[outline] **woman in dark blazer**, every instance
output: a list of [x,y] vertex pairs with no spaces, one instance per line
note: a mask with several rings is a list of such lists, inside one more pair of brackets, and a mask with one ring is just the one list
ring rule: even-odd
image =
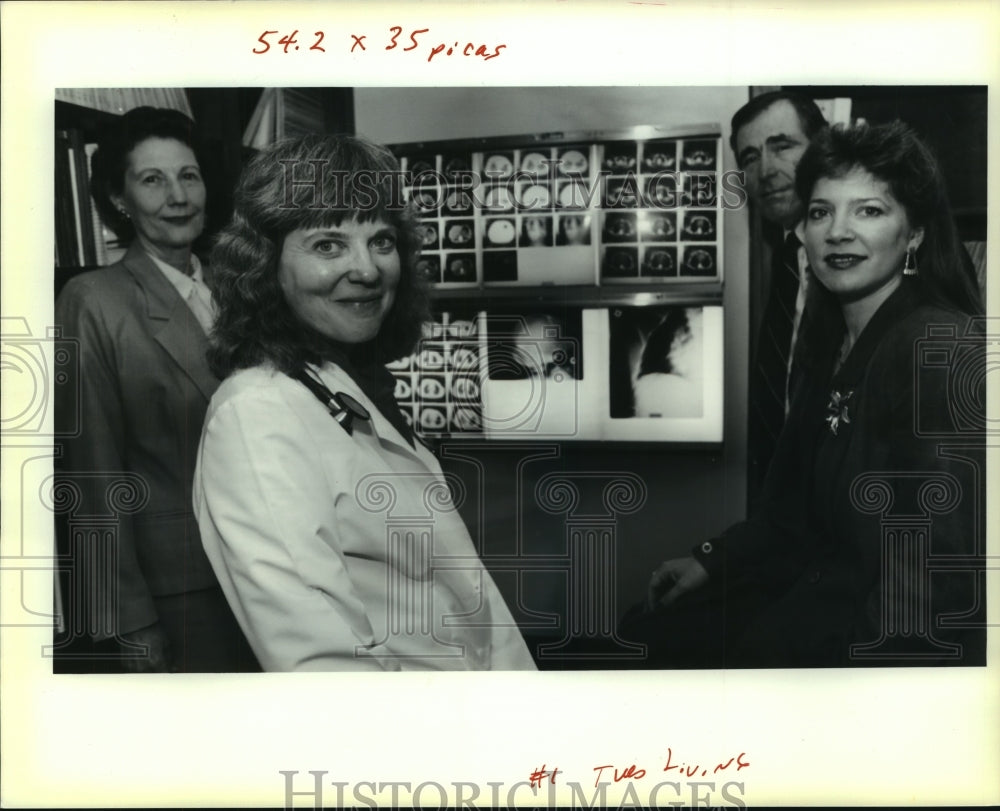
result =
[[788,419],[766,480],[765,495],[755,516],[693,549],[691,556],[664,562],[651,575],[646,613],[628,618],[626,631],[651,645],[651,664],[662,666],[816,666],[985,663],[981,572],[984,552],[984,496],[985,354],[976,316],[983,313],[977,286],[964,264],[940,172],[930,152],[905,125],[897,124],[834,129],[817,137],[798,166],[796,184],[807,211],[799,232],[811,264],[809,317],[797,358],[801,365]]
[[[191,504],[192,479],[198,442],[207,405],[218,384],[204,357],[215,308],[192,244],[204,229],[206,195],[191,119],[178,111],[145,107],[129,111],[102,140],[92,162],[92,193],[103,220],[129,247],[121,262],[75,277],[65,287],[56,301],[56,321],[65,337],[79,342],[79,375],[69,389],[78,396],[80,432],[66,441],[62,462],[63,482],[77,493],[76,515],[111,518],[111,532],[102,538],[72,536],[75,593],[70,601],[75,629],[85,628],[102,649],[120,653],[119,662],[128,671],[228,671],[257,666],[228,608],[203,551]],[[73,403],[57,403],[56,421],[72,419]]]

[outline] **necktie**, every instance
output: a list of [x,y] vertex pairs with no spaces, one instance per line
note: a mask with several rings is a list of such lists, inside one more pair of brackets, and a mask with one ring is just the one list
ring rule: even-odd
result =
[[761,480],[766,472],[785,418],[788,392],[789,363],[799,284],[798,251],[800,244],[794,233],[789,233],[773,264],[771,287],[760,329],[756,360],[750,380],[749,443],[751,488]]

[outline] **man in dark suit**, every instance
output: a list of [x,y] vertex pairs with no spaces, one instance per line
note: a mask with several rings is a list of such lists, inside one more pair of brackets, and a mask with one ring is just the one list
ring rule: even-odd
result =
[[813,137],[827,124],[815,102],[799,94],[779,91],[756,96],[733,115],[730,141],[740,169],[745,175],[745,186],[751,203],[765,224],[765,236],[772,249],[771,275],[761,299],[765,305],[756,339],[749,377],[748,440],[748,491],[751,508],[756,500],[787,411],[795,343],[804,312],[806,293],[805,257],[794,231],[802,215],[802,202],[797,199],[794,183],[796,166]]

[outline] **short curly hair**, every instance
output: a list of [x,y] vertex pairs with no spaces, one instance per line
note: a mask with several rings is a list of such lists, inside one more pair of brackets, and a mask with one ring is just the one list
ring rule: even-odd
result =
[[278,268],[284,240],[290,232],[303,228],[335,227],[347,219],[362,222],[382,221],[396,229],[401,272],[395,298],[376,338],[366,347],[368,360],[384,364],[411,352],[429,315],[428,296],[415,270],[421,245],[411,204],[404,203],[399,162],[387,148],[355,135],[308,135],[298,138],[281,140],[256,155],[243,171],[234,193],[234,211],[231,221],[218,236],[211,255],[211,282],[218,310],[208,355],[211,368],[221,378],[238,369],[267,364],[292,374],[308,362],[321,362],[327,349],[343,352],[347,347],[332,346],[329,340],[301,322],[291,311],[278,282]]
[[191,149],[202,168],[205,164],[203,144],[192,119],[178,110],[145,106],[134,108],[119,117],[99,136],[98,146],[91,159],[91,194],[101,219],[123,243],[130,243],[136,235],[132,221],[116,207],[112,199],[123,194],[129,154],[141,143],[151,138],[157,138],[180,141]]

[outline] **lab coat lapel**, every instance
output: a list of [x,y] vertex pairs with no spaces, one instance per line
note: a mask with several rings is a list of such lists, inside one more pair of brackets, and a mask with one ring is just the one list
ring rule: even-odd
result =
[[176,363],[189,377],[206,399],[210,399],[219,382],[209,369],[206,358],[208,343],[204,331],[174,287],[140,247],[133,245],[126,254],[122,263],[143,291],[151,333]]
[[376,439],[390,450],[418,460],[424,465],[428,465],[429,461],[423,454],[430,455],[433,460],[433,456],[415,437],[413,447],[406,440],[388,420],[348,374],[335,365],[327,364],[323,367],[323,377],[327,385],[333,392],[344,391],[362,403],[371,415],[370,428]]

